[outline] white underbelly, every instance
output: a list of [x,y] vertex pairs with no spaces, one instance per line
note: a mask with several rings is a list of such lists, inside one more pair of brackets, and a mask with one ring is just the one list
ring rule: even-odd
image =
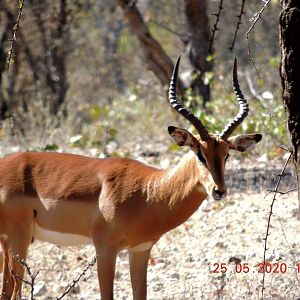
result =
[[48,230],[41,227],[35,223],[34,225],[33,234],[34,239],[40,240],[41,241],[45,241],[54,244],[62,246],[76,246],[83,245],[92,244],[92,239],[88,237],[80,235],[68,233],[64,233]]

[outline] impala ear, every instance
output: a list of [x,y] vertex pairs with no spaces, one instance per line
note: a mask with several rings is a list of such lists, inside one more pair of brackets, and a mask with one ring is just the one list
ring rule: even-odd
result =
[[179,146],[188,146],[192,148],[195,145],[196,139],[190,132],[184,129],[175,127],[173,126],[169,126],[168,129],[168,131],[174,142],[176,144]]
[[228,140],[229,144],[229,148],[235,150],[242,152],[246,151],[252,148],[262,139],[262,135],[260,134],[241,134],[243,135],[239,135],[231,137]]

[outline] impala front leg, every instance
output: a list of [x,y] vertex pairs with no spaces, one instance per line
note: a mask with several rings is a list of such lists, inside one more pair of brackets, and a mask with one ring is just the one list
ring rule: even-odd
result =
[[99,283],[101,296],[101,300],[113,300],[113,288],[115,272],[115,268],[117,252],[116,249],[109,247],[100,247],[99,252],[97,248],[97,267]]
[[137,252],[129,251],[130,271],[131,281],[133,292],[133,299],[136,300],[146,300],[147,296],[147,270],[149,258],[152,247],[151,248],[144,251]]

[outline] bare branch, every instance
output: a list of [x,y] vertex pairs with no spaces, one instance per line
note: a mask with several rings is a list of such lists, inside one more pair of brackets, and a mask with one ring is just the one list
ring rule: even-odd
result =
[[9,68],[10,64],[13,54],[14,47],[17,36],[17,33],[20,26],[20,22],[24,5],[25,0],[21,0],[20,2],[19,0],[19,11],[17,19],[13,28],[13,37],[12,37],[10,49],[9,48],[7,60],[6,67],[7,71]]
[[281,122],[282,123],[286,123],[286,120],[283,119],[277,116],[273,113],[269,111],[266,111],[265,114]]
[[[116,3],[121,7],[130,27],[132,31],[136,36],[141,46],[141,49],[145,59],[145,62],[150,70],[155,74],[163,86],[168,86],[169,84],[170,74],[172,74],[173,64],[171,60],[161,45],[152,35],[140,11],[136,5],[136,1],[124,0],[117,0]],[[180,95],[184,95],[184,86],[180,79],[178,82],[178,90]]]
[[248,55],[249,59],[253,66],[256,72],[259,79],[261,79],[261,77],[253,59],[252,54],[249,38],[250,33],[251,33],[262,14],[265,9],[271,1],[272,0],[263,0],[264,4],[260,11],[255,13],[253,16],[251,25],[246,33],[246,38],[248,51]]
[[292,156],[292,152],[291,151],[283,167],[282,171],[278,175],[278,179],[275,188],[273,189],[275,190],[269,191],[268,195],[271,191],[271,193],[274,193],[272,201],[270,206],[270,210],[268,218],[266,234],[264,239],[264,245],[263,264],[264,268],[263,269],[262,288],[261,292],[262,296],[262,299],[264,299],[264,292],[265,286],[264,288],[265,280],[265,272],[266,255],[267,249],[268,251],[267,244],[268,238],[270,234],[269,231],[270,229],[271,219],[273,212],[273,207],[276,200],[277,193],[278,194],[282,194],[282,193],[278,191],[281,181],[282,178],[285,174],[285,170],[289,161]]
[[244,8],[246,0],[242,0],[242,2],[240,12],[238,16],[237,15],[238,21],[239,22],[237,22],[235,31],[233,40],[231,45],[229,49],[231,50],[229,51],[233,51],[233,50],[237,36],[238,31],[240,28],[241,23],[242,25],[242,17],[245,12],[244,13]]
[[150,20],[149,23],[151,23],[170,33],[175,36],[177,36],[181,39],[180,40],[184,41],[185,39],[184,34],[180,32],[178,34],[178,31],[172,29],[168,26],[162,23],[163,22],[158,22],[154,20]]
[[14,270],[10,270],[13,275],[14,276],[22,282],[30,286],[30,300],[34,300],[34,290],[35,280],[41,270],[39,270],[35,273],[33,274],[30,268],[24,259],[19,259],[19,257],[18,255],[14,255],[14,257],[23,267],[26,271],[30,279],[30,281],[23,278],[16,273],[15,274]]
[[87,270],[95,265],[96,261],[96,255],[92,260],[86,267],[78,276],[66,289],[63,294],[56,298],[56,300],[60,300],[61,299],[70,292],[70,291],[80,280],[85,274]]
[[270,193],[267,194],[273,193],[276,193],[282,195],[284,195],[297,190],[298,189],[294,188],[292,189],[291,189],[287,191],[284,192],[276,190],[268,189],[266,190]]
[[223,0],[220,0],[219,6],[218,8],[218,12],[215,14],[214,14],[216,17],[216,21],[214,25],[212,30],[212,34],[209,45],[209,50],[208,48],[209,53],[212,53],[212,48],[215,37],[216,32],[219,30],[218,25],[220,18],[221,12],[223,8]]

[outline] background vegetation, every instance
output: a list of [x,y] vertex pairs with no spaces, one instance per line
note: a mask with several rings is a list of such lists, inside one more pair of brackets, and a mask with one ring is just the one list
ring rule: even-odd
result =
[[[120,3],[125,1],[94,0],[84,1],[38,1],[25,1],[13,58],[9,70],[1,69],[1,88],[0,99],[2,144],[12,144],[30,149],[38,147],[50,149],[71,147],[98,148],[97,155],[128,154],[134,150],[156,144],[166,144],[166,127],[171,124],[187,126],[182,119],[174,115],[166,100],[166,88],[148,67],[142,47],[124,15]],[[201,117],[211,131],[218,132],[237,112],[236,102],[231,86],[231,70],[234,56],[238,58],[240,83],[250,105],[251,113],[247,120],[239,130],[245,132],[261,131],[264,136],[264,149],[271,157],[279,153],[275,145],[286,143],[285,116],[281,98],[281,90],[279,74],[279,52],[278,27],[279,1],[272,1],[250,35],[251,53],[259,72],[260,78],[249,60],[245,34],[263,3],[259,0],[245,3],[244,12],[234,48],[230,51],[241,7],[241,0],[224,2],[211,54],[208,50],[209,44],[204,45],[207,50],[205,56],[213,68],[201,75],[205,84],[209,86],[211,100],[203,110],[203,97],[196,94],[191,85],[185,84],[185,104]],[[186,41],[190,34],[184,9],[185,1],[177,0],[171,6],[169,0],[155,1],[133,1],[151,34],[173,62],[181,52],[188,52]],[[2,0],[0,9],[1,21],[1,52],[8,54],[13,25],[19,10],[19,1]],[[207,1],[206,14],[209,20],[208,27],[209,31],[213,28],[220,1]],[[182,81],[191,80],[188,75],[193,69],[188,58],[184,56],[180,72]],[[6,61],[1,59],[2,67]]]
[[[21,1],[0,0],[0,126],[1,154],[21,149],[34,150],[54,150],[85,153],[94,156],[132,156],[168,166],[171,153],[180,150],[169,143],[166,129],[168,125],[188,126],[186,122],[172,111],[167,101],[167,81],[171,74],[172,66],[179,54],[183,53],[179,91],[186,106],[201,118],[211,132],[220,132],[229,120],[236,114],[238,109],[231,85],[233,57],[238,57],[238,73],[241,86],[250,106],[250,115],[236,132],[261,132],[264,138],[255,151],[251,161],[231,160],[228,177],[231,197],[229,202],[206,208],[192,219],[174,231],[176,243],[172,243],[171,233],[156,247],[150,263],[151,291],[155,291],[154,299],[161,298],[161,290],[169,297],[162,283],[168,284],[172,289],[169,299],[206,299],[229,297],[256,299],[262,280],[257,274],[244,276],[242,285],[231,272],[228,277],[207,275],[214,258],[218,262],[239,258],[254,265],[261,260],[262,245],[265,238],[266,212],[270,206],[262,194],[242,196],[241,192],[252,190],[259,192],[269,186],[270,174],[280,172],[269,166],[268,158],[281,157],[283,151],[278,145],[287,143],[286,116],[284,111],[279,73],[279,38],[278,25],[280,9],[279,0],[270,1],[248,38],[257,71],[249,59],[246,34],[266,0],[245,1],[141,0],[136,1],[116,0],[74,0],[25,0],[11,62],[7,69],[7,57],[10,50],[16,19],[20,10]],[[294,299],[299,296],[299,279],[297,270],[300,254],[296,251],[297,235],[296,203],[285,197],[277,214],[270,249],[270,261],[279,258],[289,264],[289,276],[267,277],[266,290],[271,299]],[[44,255],[38,244],[29,264],[37,268],[53,258],[47,273],[50,279],[41,277],[41,297],[57,294],[57,278],[66,287],[75,278],[74,274],[64,276],[74,265],[76,259],[80,274],[94,250],[79,255],[77,248],[72,255],[53,245]],[[98,296],[95,269],[82,284],[88,286],[74,292],[77,299],[79,294],[88,299]],[[117,295],[128,295],[129,283],[123,280],[126,257],[120,255],[121,272],[117,274]],[[187,4],[202,3],[198,10],[188,13]],[[198,14],[208,21],[199,25],[194,18]],[[191,53],[192,47],[201,56],[198,61]],[[236,26],[241,21],[235,44],[233,44]],[[212,249],[199,255],[199,242],[202,249]],[[64,261],[73,256],[72,267]],[[166,275],[157,278],[152,273]],[[180,262],[188,268],[183,271]],[[58,263],[60,270],[53,268]],[[206,273],[199,276],[199,270]],[[188,253],[187,259],[181,254]],[[171,272],[174,265],[177,269]]]

